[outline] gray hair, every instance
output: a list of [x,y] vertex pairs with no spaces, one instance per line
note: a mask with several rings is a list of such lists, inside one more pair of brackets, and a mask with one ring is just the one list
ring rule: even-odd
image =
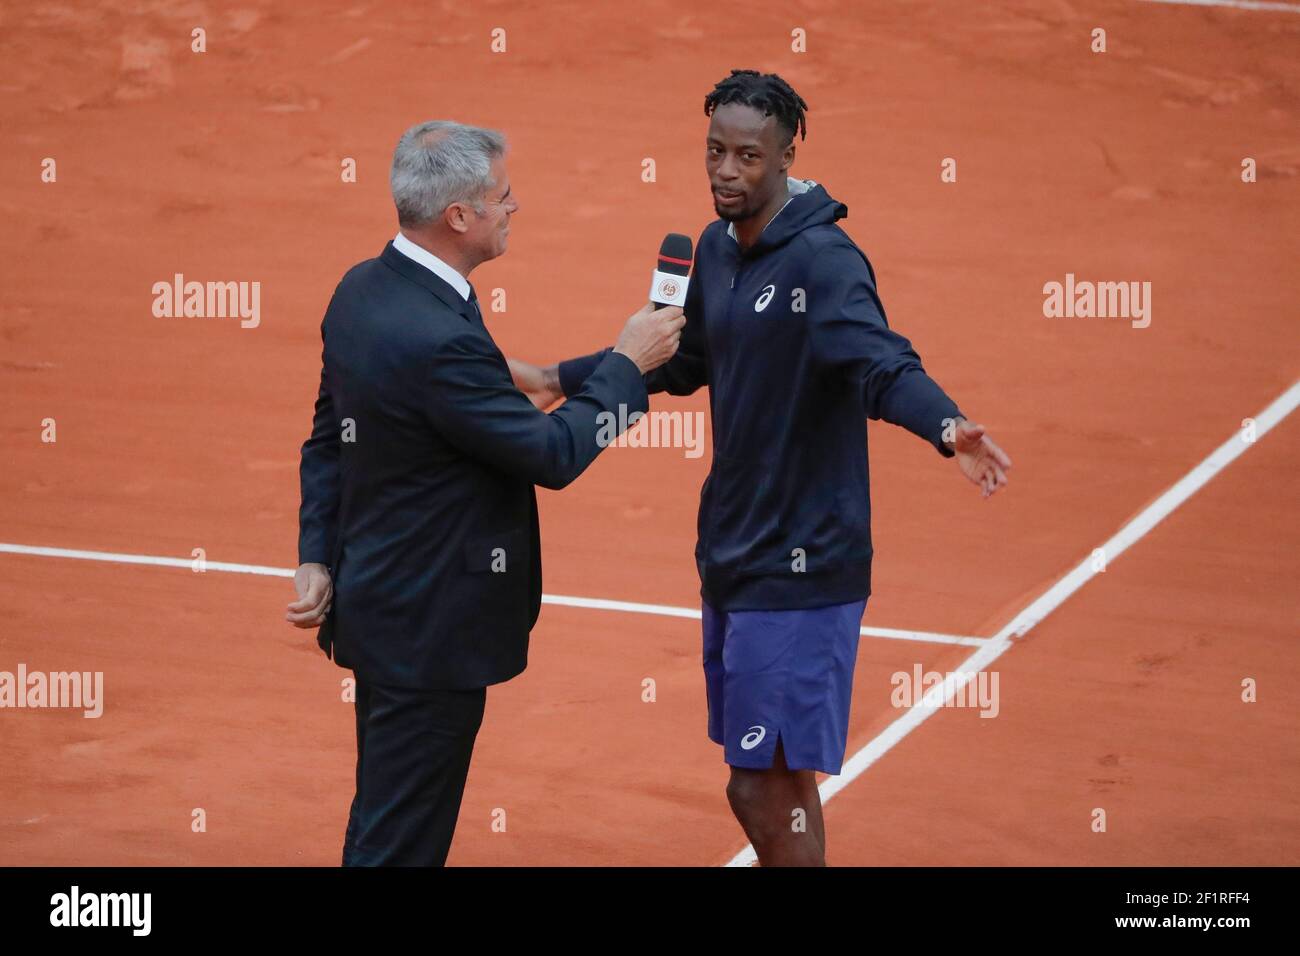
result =
[[413,126],[402,135],[395,150],[390,175],[390,188],[401,226],[420,226],[436,218],[449,205],[456,202],[470,202],[478,212],[484,211],[480,199],[496,184],[490,173],[491,162],[506,151],[505,137],[498,131],[470,126],[450,121],[428,121]]

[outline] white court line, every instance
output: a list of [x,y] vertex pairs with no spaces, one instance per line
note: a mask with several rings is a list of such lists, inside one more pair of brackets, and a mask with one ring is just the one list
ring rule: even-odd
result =
[[1292,12],[1300,13],[1300,4],[1280,2],[1273,2],[1273,0],[1145,0],[1145,2],[1155,2],[1180,5],[1226,7],[1253,10]]
[[[1093,569],[1092,553],[1017,615],[945,679],[942,685],[932,688],[916,706],[910,708],[845,763],[839,776],[829,777],[818,787],[823,804],[862,774],[985,668],[1009,649],[1016,638],[1022,637],[1097,574]],[[1251,446],[1239,430],[1193,469],[1125,525],[1102,546],[1107,564],[1123,553]],[[1256,442],[1300,405],[1300,380],[1255,417]],[[757,860],[752,845],[748,845],[726,865],[750,866]]]
[[[0,543],[0,552],[35,556],[63,558],[181,568],[191,568],[197,559],[57,548],[33,546],[9,543]],[[205,559],[203,565],[207,570],[292,578],[295,573],[294,569],[211,561]]]
[[[0,543],[0,553],[87,560],[191,569],[196,559],[33,546],[10,543]],[[572,596],[543,594],[542,603],[552,605],[701,620],[701,610],[683,607]],[[930,643],[981,646],[987,642],[985,638],[889,628],[862,627],[859,632],[865,636]],[[203,566],[208,571],[249,574],[290,578],[295,574],[295,569],[204,560]]]

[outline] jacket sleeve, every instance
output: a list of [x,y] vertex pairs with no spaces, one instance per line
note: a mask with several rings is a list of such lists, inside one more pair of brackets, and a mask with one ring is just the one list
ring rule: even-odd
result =
[[[698,268],[691,278],[683,311],[686,317],[678,350],[668,361],[644,376],[647,392],[651,394],[662,392],[682,396],[691,394],[708,383],[708,368],[707,347],[703,331],[702,294]],[[566,396],[575,394],[589,375],[612,349],[608,348],[590,355],[560,362],[558,368],[561,387]]]
[[[340,425],[335,415],[324,351],[322,348],[322,363],[319,389],[315,405],[311,435],[302,446],[300,464],[300,494],[298,564],[315,563],[328,564],[331,559],[337,532],[337,520],[339,507]],[[325,337],[325,324],[321,323],[322,344]]]
[[848,376],[858,383],[867,417],[898,425],[931,443],[945,458],[954,456],[942,440],[946,422],[961,415],[959,408],[926,373],[909,340],[889,328],[875,285],[874,275],[865,257],[848,242],[832,242],[814,250],[806,299],[813,359],[820,368]]
[[454,333],[440,345],[428,366],[429,385],[425,407],[429,421],[445,438],[469,456],[485,462],[502,471],[550,489],[563,488],[581,474],[610,442],[621,432],[631,416],[648,410],[647,394],[637,366],[626,356],[612,352],[604,356],[574,395],[550,414],[538,410],[513,384],[507,364],[490,340],[468,328]]
[[558,365],[558,371],[562,393],[566,398],[577,393],[589,377],[607,356],[612,353],[612,346],[588,355],[561,361]]

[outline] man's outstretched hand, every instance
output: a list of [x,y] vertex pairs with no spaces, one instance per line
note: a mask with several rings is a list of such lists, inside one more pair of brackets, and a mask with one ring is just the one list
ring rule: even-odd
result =
[[981,487],[983,497],[987,498],[1009,482],[1005,473],[1012,468],[1012,462],[1005,452],[986,435],[983,426],[971,423],[963,418],[957,418],[953,440],[944,442],[954,451],[958,466],[970,481]]
[[299,599],[287,605],[286,620],[300,628],[316,628],[322,624],[330,608],[332,597],[332,582],[328,570],[325,565],[318,563],[304,563],[296,570],[294,582]]

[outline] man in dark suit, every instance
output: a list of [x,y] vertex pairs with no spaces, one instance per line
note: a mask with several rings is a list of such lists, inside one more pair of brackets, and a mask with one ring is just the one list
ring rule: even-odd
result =
[[505,171],[505,141],[498,132],[432,121],[408,129],[396,148],[390,180],[401,232],[379,255],[350,269],[336,289],[322,324],[322,371],[311,436],[302,447],[298,595],[285,616],[298,627],[319,627],[318,644],[340,665],[356,672],[357,781],[343,849],[343,865],[442,865],[450,846],[488,685],[508,680],[525,669],[529,632],[539,615],[542,591],[538,518],[534,485],[563,489],[593,461],[610,433],[601,426],[649,407],[642,376],[674,354],[684,321],[679,310],[644,307],[628,320],[617,346],[578,392],[548,415],[515,388],[508,365],[486,328],[468,276],[476,266],[505,252],[511,216],[518,208]]

